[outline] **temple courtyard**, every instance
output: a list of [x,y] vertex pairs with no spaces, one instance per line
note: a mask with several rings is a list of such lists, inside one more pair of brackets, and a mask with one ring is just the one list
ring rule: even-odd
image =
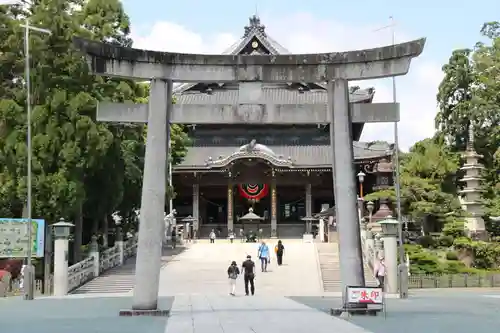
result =
[[285,241],[287,249],[284,266],[278,267],[272,261],[267,274],[257,271],[256,282],[257,291],[254,297],[243,296],[243,280],[238,280],[237,297],[229,297],[226,269],[231,260],[236,260],[239,265],[246,255],[256,256],[257,244],[234,243],[229,245],[226,240],[213,244],[201,242],[190,246],[161,268],[159,308],[172,310],[169,317],[118,317],[118,311],[131,308],[132,302],[132,292],[117,294],[70,295],[62,298],[46,297],[27,302],[19,298],[0,299],[0,320],[3,332],[22,333],[33,331],[40,333],[65,333],[114,332],[217,333],[221,332],[248,333],[264,333],[282,330],[288,332],[363,332],[384,333],[451,332],[458,333],[475,331],[484,332],[499,328],[500,290],[483,289],[431,290],[412,291],[409,299],[403,300],[388,298],[386,317],[382,314],[376,317],[354,316],[344,319],[329,316],[329,309],[341,306],[340,297],[321,291],[314,244],[304,244],[299,241]]

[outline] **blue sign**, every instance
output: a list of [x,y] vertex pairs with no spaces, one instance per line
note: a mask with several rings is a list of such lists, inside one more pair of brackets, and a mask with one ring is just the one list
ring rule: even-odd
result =
[[[30,244],[28,244],[28,219],[0,218],[0,258],[23,258],[27,257]],[[45,234],[45,221],[42,219],[31,219],[31,230],[32,238],[31,249],[32,257],[36,257],[40,258],[44,256]]]

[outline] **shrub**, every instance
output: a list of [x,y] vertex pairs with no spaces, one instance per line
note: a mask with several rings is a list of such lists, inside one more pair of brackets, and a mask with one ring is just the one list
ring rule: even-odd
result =
[[458,259],[458,253],[454,251],[450,251],[446,253],[446,259],[450,261],[457,261]]
[[410,269],[411,273],[422,274],[422,273],[427,274],[434,274],[443,272],[443,268],[438,257],[435,255],[426,251],[424,252],[418,252],[410,254],[410,259],[411,265]]
[[438,245],[442,247],[447,247],[447,248],[452,246],[454,242],[454,240],[453,236],[447,235],[442,235],[438,240]]
[[421,236],[418,240],[418,244],[419,244],[424,248],[429,248],[435,246],[436,242],[432,236],[428,235],[424,236]]
[[500,263],[500,244],[496,243],[492,243],[480,241],[472,241],[467,238],[463,237],[461,238],[455,239],[454,244],[455,249],[468,254],[472,259],[472,264],[474,268],[483,269],[489,269],[498,267]]
[[[445,272],[449,274],[454,274],[464,272],[468,271],[467,270],[467,268],[464,263],[463,263],[459,261],[447,261],[446,263]],[[448,252],[451,253],[453,252]]]
[[465,226],[464,221],[456,220],[452,220],[454,221],[447,222],[444,226],[442,230],[442,234],[446,236],[450,236],[454,238],[464,237],[465,235]]

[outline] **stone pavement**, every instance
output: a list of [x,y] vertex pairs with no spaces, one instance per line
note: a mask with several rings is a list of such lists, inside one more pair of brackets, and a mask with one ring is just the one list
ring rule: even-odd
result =
[[[36,299],[32,301],[25,301],[19,298],[12,298],[0,299],[0,322],[1,332],[16,333],[34,332],[39,333],[149,333],[164,333],[167,319],[158,317],[142,317],[122,318],[118,317],[119,310],[130,308],[133,300],[129,297],[89,297],[85,295],[76,295],[62,298],[55,298],[51,297]],[[160,306],[169,310],[174,298],[164,297],[160,299]]]
[[[471,290],[436,289],[421,291],[411,291],[409,299],[402,300],[398,299],[386,299],[387,316],[380,315],[376,317],[353,316],[348,319],[351,323],[358,325],[373,333],[420,333],[424,332],[437,333],[454,332],[452,333],[491,332],[498,331],[500,326],[500,303],[497,297],[500,297],[500,289],[495,291],[478,289]],[[340,306],[341,302],[340,298],[322,297],[291,297],[295,300],[318,310],[328,312],[330,308]]]
[[368,333],[369,331],[341,319],[336,318],[294,301],[280,296],[241,296],[237,297],[213,295],[209,296],[197,295],[176,296],[165,333],[222,333],[226,332],[235,333],[270,333],[285,332],[289,333],[302,332],[328,333],[332,332],[343,333]]
[[[287,296],[314,295],[323,295],[318,265],[317,256],[314,244],[305,244],[298,240],[284,240],[285,250],[284,262],[283,266],[277,266],[273,252],[267,274],[260,272],[260,261],[256,258],[258,243],[241,243],[237,240],[232,245],[226,240],[217,240],[216,244],[211,244],[204,242],[193,244],[184,252],[178,255],[162,269],[160,277],[160,288],[159,295],[166,296],[195,294],[204,295],[227,295],[229,291],[227,268],[234,259],[240,268],[248,253],[257,264],[257,271],[255,282],[258,294]],[[243,278],[238,279],[237,293],[243,293]],[[274,248],[274,242],[268,244],[272,253]]]

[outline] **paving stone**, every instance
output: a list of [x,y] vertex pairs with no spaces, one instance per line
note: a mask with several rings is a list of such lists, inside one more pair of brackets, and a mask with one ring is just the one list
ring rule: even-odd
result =
[[317,310],[281,296],[243,296],[235,297],[219,295],[186,295],[176,297],[171,312],[165,333],[221,333],[225,332],[240,333],[313,332],[318,333],[334,332],[343,333],[368,333],[369,331],[346,321],[336,318]]
[[[434,332],[438,333],[447,332],[460,333],[481,332],[490,332],[497,331],[500,326],[500,304],[494,296],[500,292],[487,293],[481,290],[467,291],[441,290],[434,290],[422,292],[413,292],[409,299],[387,299],[387,316],[380,315],[376,317],[354,316],[350,317],[349,321],[355,324],[375,333],[409,333]],[[325,312],[332,307],[337,307],[341,305],[341,298],[319,297],[290,297],[294,300]]]
[[[268,266],[268,273],[260,273],[260,263],[257,256],[258,243],[242,243],[236,242],[232,244],[224,240],[219,240],[215,245],[204,242],[194,244],[184,252],[180,254],[163,268],[160,277],[160,289],[159,294],[168,296],[177,295],[199,294],[203,295],[208,294],[227,295],[229,291],[229,282],[227,278],[227,268],[234,259],[240,268],[248,253],[256,263],[257,272],[255,280],[256,288],[259,294],[263,293],[283,296],[300,295],[319,295],[323,293],[316,252],[314,244],[305,244],[300,241],[285,240],[285,251],[284,262],[283,266],[277,266],[275,257],[271,252],[271,262]],[[243,293],[243,280],[240,276],[237,282],[237,293]],[[273,242],[268,244],[272,252],[275,244]]]
[[[2,332],[17,333],[35,332],[40,333],[135,333],[164,333],[167,318],[162,317],[118,317],[119,310],[130,308],[132,301],[130,297],[109,297],[105,298],[93,297],[89,298],[81,297],[68,297],[66,298],[42,298],[31,301],[26,301],[19,299],[5,299],[0,301],[0,320]],[[170,309],[174,298],[163,297],[159,300],[161,308]]]

